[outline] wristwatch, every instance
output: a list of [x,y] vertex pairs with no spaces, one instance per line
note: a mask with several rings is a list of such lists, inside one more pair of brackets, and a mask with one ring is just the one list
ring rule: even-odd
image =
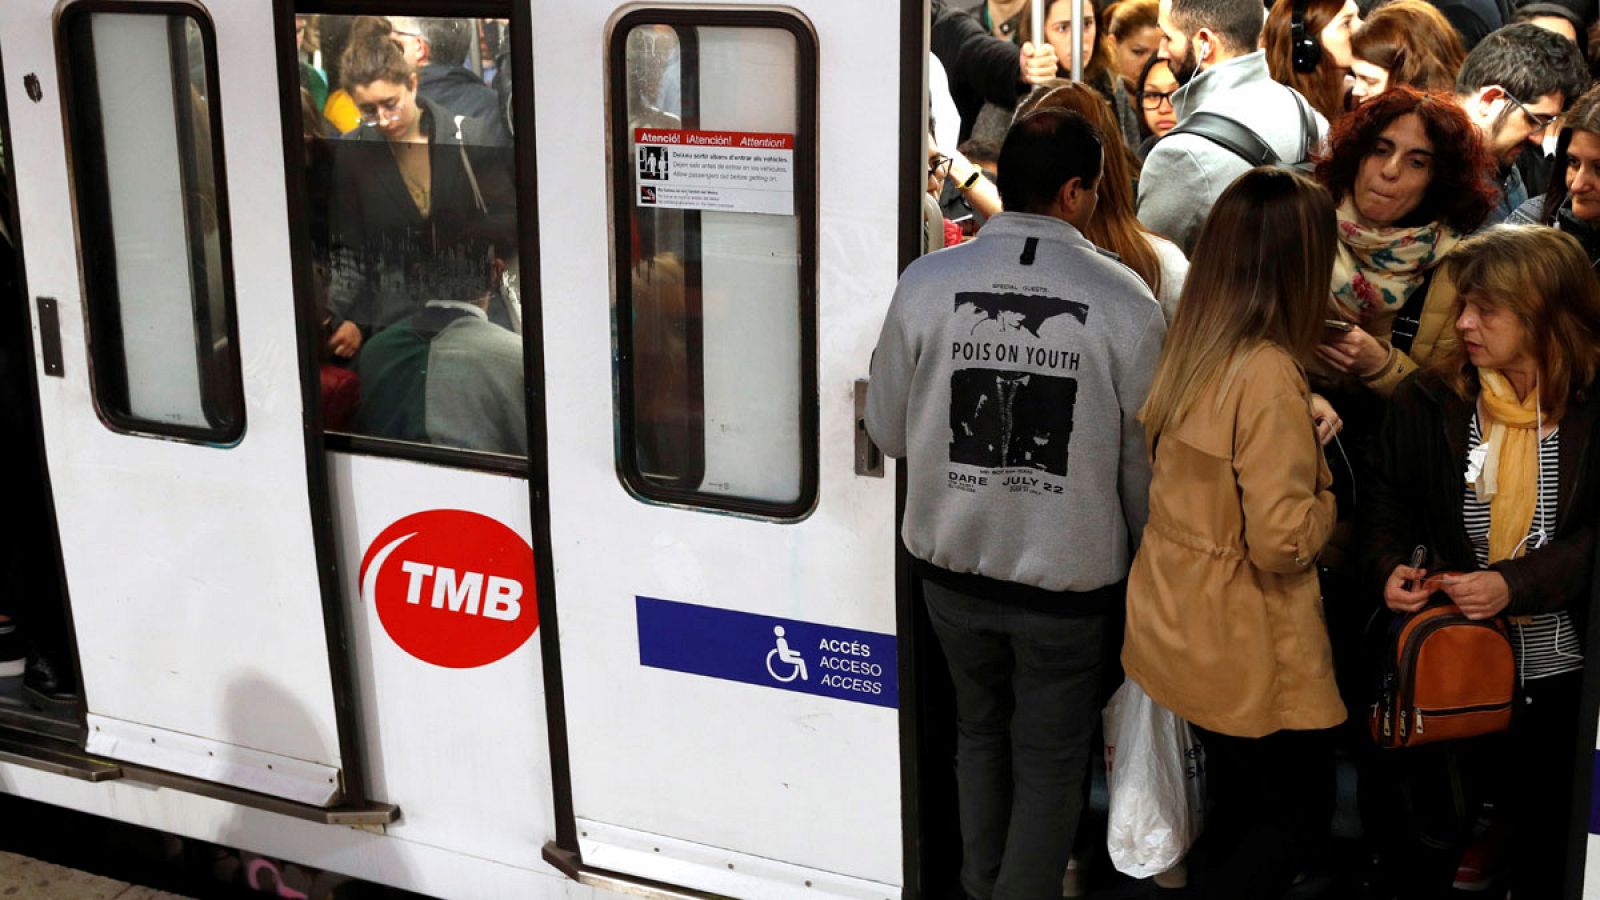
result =
[[977,184],[982,175],[982,169],[975,169],[959,186],[959,190],[964,191],[969,190]]

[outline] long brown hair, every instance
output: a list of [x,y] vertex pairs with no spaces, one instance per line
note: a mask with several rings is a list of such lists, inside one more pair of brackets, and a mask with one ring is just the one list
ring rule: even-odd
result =
[[[1279,0],[1267,16],[1263,33],[1263,44],[1270,73],[1273,80],[1293,88],[1305,96],[1312,106],[1331,122],[1344,115],[1345,109],[1344,70],[1336,65],[1325,49],[1317,66],[1311,73],[1301,72],[1294,68],[1291,34],[1293,1]],[[1303,20],[1305,33],[1320,43],[1320,34],[1342,11],[1346,0],[1305,0]]]
[[[1086,21],[1093,20],[1095,28],[1095,39],[1092,46],[1090,59],[1084,61],[1082,77],[1085,82],[1096,81],[1104,74],[1112,72],[1115,66],[1113,54],[1108,43],[1103,10],[1108,5],[1098,0],[1084,0]],[[1017,34],[1018,43],[1031,41],[1038,42],[1032,35],[1031,16],[1023,15]],[[1044,19],[1048,23],[1050,11],[1056,2],[1068,2],[1068,0],[1046,0]],[[1061,66],[1057,72],[1070,72],[1070,66]]]
[[1563,116],[1550,180],[1545,190],[1540,222],[1544,224],[1553,224],[1561,208],[1567,200],[1569,192],[1566,180],[1570,149],[1574,133],[1580,131],[1600,135],[1600,85],[1581,96]]
[[[1600,283],[1581,244],[1572,236],[1550,227],[1498,225],[1487,229],[1460,243],[1443,261],[1443,275],[1459,288],[1452,316],[1458,317],[1468,299],[1483,306],[1510,311],[1522,324],[1538,368],[1539,400],[1547,419],[1560,420],[1573,389],[1587,387],[1600,369]],[[1430,363],[1448,385],[1463,400],[1477,396],[1478,375],[1461,341],[1442,342],[1441,350]]]
[[1246,172],[1222,193],[1202,227],[1179,303],[1149,394],[1140,414],[1151,449],[1162,432],[1182,421],[1204,389],[1220,382],[1219,397],[1224,394],[1250,352],[1265,344],[1275,344],[1304,363],[1321,335],[1337,240],[1333,199],[1324,187],[1284,167],[1259,167]]
[[1394,0],[1374,10],[1352,37],[1352,55],[1388,72],[1388,87],[1406,86],[1427,92],[1453,92],[1456,76],[1464,61],[1466,53],[1458,33],[1438,9],[1426,0]]
[[1134,181],[1140,169],[1138,159],[1126,145],[1116,118],[1103,96],[1094,87],[1062,79],[1053,79],[1038,86],[1017,105],[1016,120],[1037,110],[1057,108],[1075,111],[1085,116],[1100,135],[1103,149],[1103,169],[1097,192],[1097,207],[1084,231],[1084,236],[1097,246],[1115,253],[1158,295],[1161,289],[1161,263],[1149,239],[1149,232],[1138,222],[1134,207]]

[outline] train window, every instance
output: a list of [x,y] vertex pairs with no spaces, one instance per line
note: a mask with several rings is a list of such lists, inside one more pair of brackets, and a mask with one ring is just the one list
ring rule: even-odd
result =
[[127,8],[108,4],[73,4],[62,15],[60,30],[66,61],[67,110],[70,132],[93,388],[100,415],[114,428],[215,443],[230,443],[241,437],[245,422],[229,257],[227,210],[213,40],[209,22],[192,11],[169,14],[96,10]]
[[790,519],[807,513],[816,496],[815,189],[815,38],[798,18],[778,12],[640,10],[620,19],[610,43],[618,396],[619,471],[626,485],[643,499]]
[[331,448],[521,471],[527,449],[513,140],[506,115],[509,86],[507,29],[503,20],[406,16],[343,16],[323,14],[295,16],[307,191],[300,200],[308,227],[322,362],[324,415]]

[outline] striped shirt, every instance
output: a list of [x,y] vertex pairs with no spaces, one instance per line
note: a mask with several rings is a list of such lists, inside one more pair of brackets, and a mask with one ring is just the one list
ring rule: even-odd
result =
[[[1519,678],[1524,681],[1582,670],[1583,661],[1577,633],[1568,613],[1563,611],[1536,615],[1510,625],[1512,641],[1517,655]],[[1555,534],[1559,495],[1559,431],[1559,427],[1539,441],[1539,498],[1526,542],[1516,555],[1520,557],[1532,552]],[[1478,567],[1487,567],[1489,560],[1490,503],[1479,501],[1473,488],[1469,485],[1464,489],[1463,516],[1467,534],[1473,546]],[[1469,454],[1483,443],[1477,415],[1472,418],[1469,439]]]

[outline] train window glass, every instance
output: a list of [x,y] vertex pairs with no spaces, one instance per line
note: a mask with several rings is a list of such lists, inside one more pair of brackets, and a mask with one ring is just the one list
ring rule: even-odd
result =
[[79,4],[68,7],[61,24],[67,63],[68,107],[94,392],[101,415],[115,428],[218,443],[234,442],[242,434],[245,419],[228,253],[226,193],[221,164],[220,112],[214,90],[216,66],[209,23],[193,14],[103,12]]
[[309,226],[323,377],[323,405],[330,447],[474,465],[521,457],[527,454],[513,140],[507,117],[510,72],[501,65],[509,53],[505,20],[406,16],[341,16],[323,14],[295,16],[307,186],[302,206]]
[[814,255],[815,52],[812,35],[794,18],[780,13],[644,10],[623,18],[612,36],[612,115],[619,403],[619,472],[630,488],[645,499],[793,519],[809,510],[816,491],[816,413]]

